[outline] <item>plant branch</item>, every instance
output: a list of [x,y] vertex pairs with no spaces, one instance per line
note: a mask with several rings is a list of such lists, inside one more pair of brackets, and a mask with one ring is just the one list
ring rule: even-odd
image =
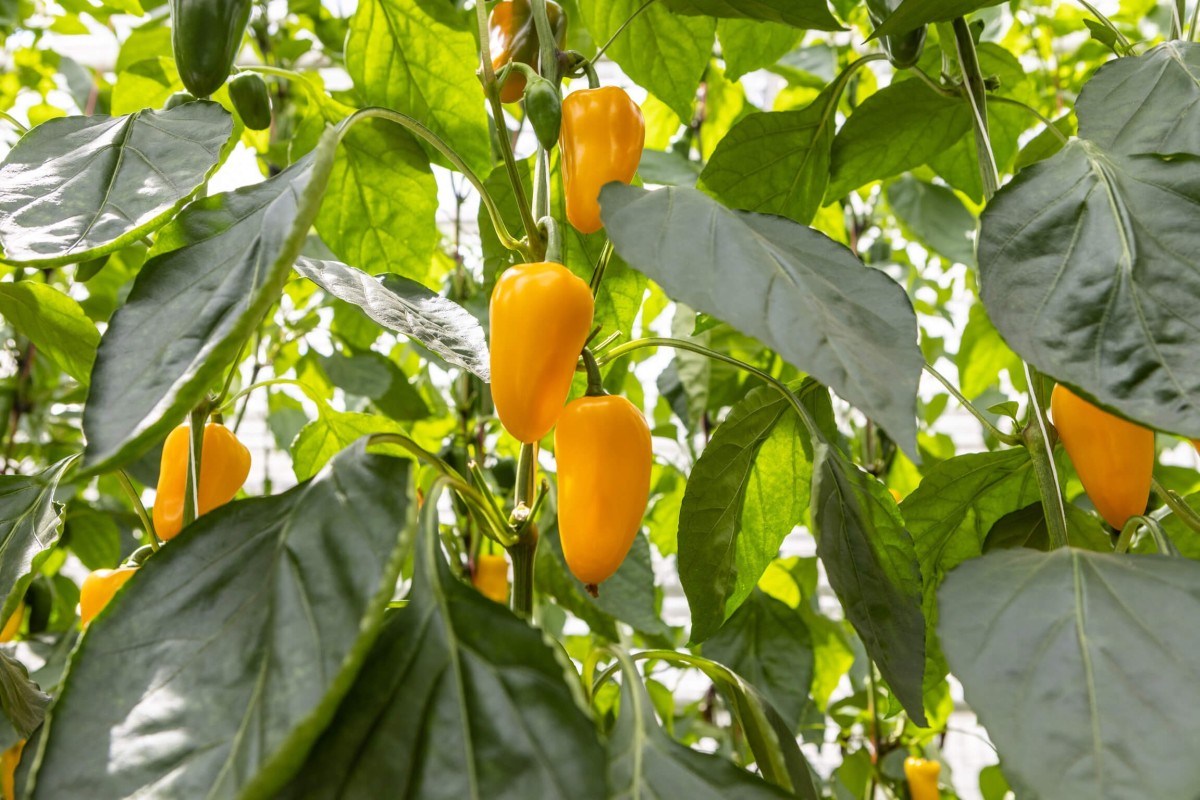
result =
[[989,135],[986,102],[986,89],[973,38],[965,18],[959,17],[952,22],[959,64],[965,81],[964,92],[972,108],[977,155],[984,191],[985,200],[989,201],[999,187],[999,173],[994,157]]
[[1056,465],[1054,460],[1050,426],[1045,410],[1041,405],[1038,392],[1037,372],[1026,362],[1024,366],[1030,401],[1030,420],[1023,432],[1023,438],[1030,454],[1047,524],[1051,548],[1068,547],[1068,538],[1065,506]]
[[140,497],[124,469],[117,469],[116,474],[118,481],[130,500],[138,517],[146,531],[150,535],[152,548],[157,551],[161,545],[161,541],[158,537],[151,517],[148,513]]
[[1066,144],[1070,139],[1058,129],[1054,122],[1033,107],[1021,101],[1011,98],[992,94],[988,96],[989,101],[1002,103],[1022,108],[1037,118],[1047,126],[1062,143]]
[[1122,46],[1128,53],[1133,47],[1129,41],[1109,18],[1103,14],[1091,3],[1086,0],[1079,0],[1080,4],[1096,17],[1101,23],[1113,33]]
[[1005,433],[996,426],[978,409],[946,378],[942,375],[931,365],[925,363],[924,370],[939,381],[963,407],[977,419],[986,430],[1000,441],[1011,446],[1016,446],[1024,444],[1022,438],[1014,434]]
[[1200,534],[1200,514],[1190,507],[1182,497],[1175,492],[1163,486],[1156,478],[1152,478],[1152,487],[1156,493],[1163,497],[1164,501],[1169,508],[1183,523],[1196,532]]

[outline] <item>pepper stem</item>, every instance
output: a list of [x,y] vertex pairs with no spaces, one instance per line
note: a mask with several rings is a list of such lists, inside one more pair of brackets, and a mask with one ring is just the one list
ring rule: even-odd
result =
[[591,397],[602,397],[608,394],[604,388],[603,381],[596,359],[590,350],[585,347],[581,352],[587,374],[587,385],[586,396]]
[[211,404],[206,400],[191,411],[188,421],[189,429],[189,450],[186,468],[185,493],[183,500],[183,526],[185,527],[193,522],[199,514],[199,485],[201,473],[204,432]]
[[539,227],[545,235],[547,244],[544,257],[547,262],[562,263],[562,253],[561,236],[557,222],[553,217],[546,215],[539,220]]

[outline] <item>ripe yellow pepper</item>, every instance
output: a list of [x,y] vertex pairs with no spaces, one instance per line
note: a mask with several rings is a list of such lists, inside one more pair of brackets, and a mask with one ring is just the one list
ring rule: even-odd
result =
[[5,642],[12,641],[18,633],[23,620],[26,608],[24,601],[22,600],[9,618],[5,623],[0,633],[0,642]]
[[897,504],[899,504],[902,502],[903,498],[899,491],[898,491],[893,488],[889,488],[889,492]]
[[601,230],[599,194],[605,184],[615,181],[630,184],[637,170],[645,142],[645,124],[641,110],[625,91],[616,86],[573,91],[562,100],[562,120],[560,147],[567,219],[579,231],[586,234]]
[[80,591],[80,613],[82,626],[86,627],[111,600],[115,594],[137,571],[137,567],[123,567],[116,570],[104,569],[95,570],[85,578]]
[[912,800],[938,800],[940,793],[938,787],[938,780],[941,769],[940,763],[935,761],[928,761],[922,758],[908,757],[903,764]]
[[640,528],[649,495],[652,458],[650,429],[641,411],[623,397],[589,395],[569,403],[563,412],[555,431],[555,454],[558,470],[558,514],[560,534],[565,560],[572,573],[595,595],[599,584],[613,575],[624,560]]
[[[210,423],[205,426],[201,460],[198,515],[202,515],[232,500],[244,483],[249,474],[251,459],[249,450],[239,441],[234,433],[220,423]],[[186,424],[174,429],[168,436],[163,448],[158,486],[153,511],[153,519],[157,535],[164,541],[175,537],[182,529],[189,446],[189,432]]]
[[[492,57],[493,69],[497,70],[514,60],[536,68],[539,62],[540,45],[529,0],[503,0],[494,7],[489,17],[489,47]],[[568,20],[560,5],[551,0],[547,0],[547,15],[558,49],[562,49],[565,42]],[[501,100],[505,103],[513,103],[521,100],[526,84],[526,77],[521,71],[513,70],[501,88]]]
[[16,796],[15,791],[15,773],[19,764],[26,740],[22,739],[0,754],[0,786],[2,786],[4,800],[14,800]]
[[1143,514],[1148,501],[1155,458],[1154,434],[1151,430],[1108,413],[1080,397],[1062,385],[1056,385],[1053,391],[1051,405],[1054,425],[1090,499],[1108,524],[1120,530],[1131,516]]
[[503,554],[489,554],[483,553],[478,557],[472,583],[480,593],[497,603],[507,604],[509,595],[508,562]]
[[537,442],[550,431],[559,417],[569,393],[580,353],[592,327],[594,303],[589,285],[558,263],[543,262],[513,266],[505,271],[498,279],[490,300],[490,358],[492,395],[497,414],[506,429],[523,444]]

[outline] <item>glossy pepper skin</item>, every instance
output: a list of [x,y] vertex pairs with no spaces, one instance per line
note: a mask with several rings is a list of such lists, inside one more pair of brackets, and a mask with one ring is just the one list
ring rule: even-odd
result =
[[[892,66],[898,69],[906,69],[915,66],[921,57],[926,39],[926,27],[922,26],[912,31],[896,36],[881,36],[883,47]],[[868,13],[873,25],[878,28],[889,15],[901,4],[902,0],[867,0]]]
[[[205,425],[201,462],[198,515],[202,515],[232,500],[244,483],[249,473],[251,459],[249,451],[228,428],[218,422]],[[188,425],[177,426],[169,435],[163,447],[159,479],[153,513],[153,519],[157,535],[164,541],[175,537],[182,528],[189,444]]]
[[558,470],[558,513],[560,536],[566,562],[572,573],[594,593],[598,585],[613,575],[624,560],[641,525],[649,495],[652,458],[650,429],[643,414],[624,397],[607,396],[584,396],[571,402],[562,413],[555,431],[555,454]]
[[912,800],[938,800],[940,793],[938,787],[938,780],[941,769],[940,763],[935,761],[928,761],[922,758],[908,757],[903,764]]
[[172,45],[178,71],[186,89],[198,98],[208,97],[223,85],[240,50],[254,0],[170,0],[172,23]]
[[[514,60],[537,69],[539,60],[540,46],[530,0],[504,0],[494,7],[489,17],[489,44],[495,71]],[[554,34],[557,47],[561,50],[565,43],[567,27],[567,16],[557,3],[547,0],[547,16]],[[518,71],[512,71],[501,89],[501,99],[505,104],[519,101],[524,93],[526,82],[525,75]]]
[[630,184],[637,170],[645,143],[645,123],[640,107],[621,89],[614,86],[574,91],[563,98],[560,143],[567,220],[581,233],[593,233],[601,229],[599,194],[605,184],[615,181]]
[[15,774],[18,767],[26,740],[20,739],[17,743],[0,754],[0,786],[2,786],[4,800],[12,800],[16,797],[15,790]]
[[116,570],[102,569],[94,571],[85,578],[80,591],[80,609],[81,623],[85,628],[111,600],[115,593],[137,572],[136,568],[124,567]]
[[506,429],[523,444],[537,442],[550,431],[559,417],[569,393],[581,350],[591,330],[595,304],[589,286],[562,265],[550,261],[512,266],[499,277],[490,300],[490,358],[492,395],[497,414]]
[[1142,514],[1148,501],[1155,458],[1153,431],[1108,413],[1080,397],[1062,385],[1055,385],[1051,405],[1054,425],[1090,499],[1108,524],[1119,530],[1131,516]]
[[259,75],[252,73],[241,73],[229,83],[229,93],[235,109],[248,129],[258,131],[265,130],[270,127],[272,119],[270,94],[266,83]]
[[0,642],[7,642],[11,641],[15,638],[19,631],[24,618],[26,607],[24,601],[22,600],[4,625],[0,632]]
[[503,554],[480,554],[476,562],[476,569],[472,581],[477,590],[486,597],[499,604],[507,604],[509,595],[508,562]]

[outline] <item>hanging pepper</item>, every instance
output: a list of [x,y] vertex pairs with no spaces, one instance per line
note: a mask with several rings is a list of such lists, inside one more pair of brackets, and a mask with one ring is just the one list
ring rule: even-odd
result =
[[499,277],[490,300],[490,355],[492,395],[497,414],[506,429],[523,444],[537,442],[551,430],[559,416],[569,393],[579,355],[592,327],[594,301],[589,285],[558,263],[541,262],[511,267]]
[[1056,385],[1052,393],[1051,406],[1055,427],[1089,497],[1102,517],[1113,527],[1120,530],[1131,516],[1143,514],[1149,498],[1155,457],[1154,434],[1151,430],[1108,413],[1080,397],[1063,385]]
[[[248,477],[251,459],[249,451],[228,428],[218,422],[205,425],[201,460],[198,517],[232,500]],[[169,434],[163,448],[157,492],[153,510],[153,519],[157,535],[164,541],[175,537],[182,528],[189,450],[189,429],[187,424],[177,427]]]
[[252,0],[170,0],[172,24],[172,46],[179,75],[188,91],[200,98],[208,97],[223,85],[240,50],[253,4]]
[[475,573],[472,578],[472,583],[480,593],[497,603],[507,604],[509,594],[508,563],[504,555],[498,554],[481,553],[476,562]]
[[25,615],[26,605],[22,599],[12,614],[5,623],[0,633],[0,642],[7,642],[11,641],[15,638],[19,631]]
[[598,369],[590,353],[583,351],[588,371],[588,394],[566,405],[555,431],[555,456],[558,468],[558,514],[560,537],[567,566],[594,596],[598,593],[598,585],[613,575],[624,560],[640,528],[649,495],[652,460],[651,433],[643,413],[624,397],[608,395],[603,389]]
[[561,128],[562,114],[561,98],[556,86],[546,79],[540,77],[528,84],[525,90],[525,111],[538,140],[546,151],[552,150],[558,140]]
[[912,800],[938,800],[940,793],[938,787],[938,780],[942,765],[936,761],[928,761],[924,758],[908,757],[903,764]]
[[645,124],[641,109],[624,90],[615,86],[574,91],[562,99],[562,124],[560,145],[567,220],[581,233],[592,233],[601,229],[599,194],[605,184],[615,181],[629,184],[637,171],[645,142]]
[[229,82],[229,93],[234,107],[246,128],[256,131],[266,130],[270,127],[272,119],[270,94],[266,83],[258,74],[243,72]]
[[0,754],[0,786],[2,786],[4,800],[12,800],[16,799],[15,786],[15,774],[19,764],[26,741],[25,739],[20,739],[17,743]]
[[[900,35],[889,35],[881,37],[883,47],[890,63],[897,69],[906,69],[915,66],[921,57],[926,39],[926,27],[923,25],[916,29]],[[873,25],[877,28],[901,5],[902,0],[867,0],[868,14]]]
[[106,569],[95,570],[86,577],[80,589],[80,610],[81,624],[85,628],[106,606],[115,594],[138,570],[134,567],[123,567],[116,570]]
[[[489,45],[495,71],[514,60],[538,69],[540,45],[529,0],[503,0],[494,7],[489,17]],[[546,0],[547,15],[558,49],[562,49],[565,43],[567,26],[567,17],[558,3]],[[505,103],[513,103],[522,99],[527,79],[519,70],[511,70],[501,90],[501,100]]]

